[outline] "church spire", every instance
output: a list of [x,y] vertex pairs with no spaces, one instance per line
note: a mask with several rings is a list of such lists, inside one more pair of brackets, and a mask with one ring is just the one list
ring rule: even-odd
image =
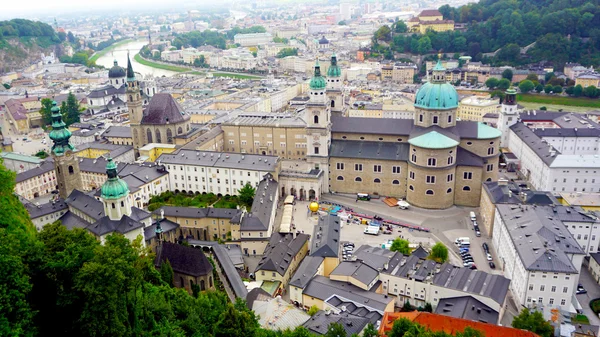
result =
[[136,80],[134,71],[133,70],[129,55],[129,53],[128,52],[127,59],[127,69],[126,74],[128,83],[129,82],[134,81]]
[[316,62],[314,68],[314,74],[309,84],[311,90],[321,90],[325,89],[326,85],[326,81],[325,80],[321,74],[321,70],[320,65],[318,58],[317,57]]
[[72,151],[76,148],[69,142],[71,136],[71,132],[66,128],[66,124],[62,120],[62,115],[56,101],[53,101],[51,110],[52,126],[52,130],[49,135],[50,138],[53,142],[52,151],[55,155],[60,156],[64,155],[68,151]]

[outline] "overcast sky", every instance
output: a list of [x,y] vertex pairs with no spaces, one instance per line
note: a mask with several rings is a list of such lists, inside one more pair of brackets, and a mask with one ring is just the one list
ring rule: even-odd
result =
[[15,0],[0,0],[0,15],[3,19],[19,17],[24,17],[28,18],[44,16],[58,16],[79,11],[86,11],[114,9],[118,12],[121,10],[128,10],[137,7],[144,10],[150,10],[169,6],[174,9],[173,5],[182,5],[186,4],[193,5],[198,5],[209,2],[206,0],[90,0],[27,0],[23,1]]

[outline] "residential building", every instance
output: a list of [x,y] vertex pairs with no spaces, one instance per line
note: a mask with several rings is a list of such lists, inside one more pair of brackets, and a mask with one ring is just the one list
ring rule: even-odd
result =
[[596,283],[600,284],[600,253],[595,252],[597,253],[591,253],[590,255],[590,259],[588,265],[588,269],[592,277],[596,282]]
[[156,249],[155,267],[159,270],[163,263],[168,262],[171,266],[173,270],[173,286],[184,289],[191,295],[194,291],[195,286],[199,291],[214,290],[213,267],[202,250],[174,243],[166,242],[162,242]]
[[261,288],[276,291],[270,295],[275,295],[280,293],[286,288],[289,281],[301,262],[308,253],[308,246],[309,236],[306,234],[284,233],[273,233],[265,250],[254,272],[256,281],[262,282]]
[[176,154],[163,153],[159,157],[159,162],[166,166],[169,176],[169,183],[172,190],[179,192],[212,193],[226,195],[237,195],[238,191],[247,183],[256,187],[268,172],[277,178],[279,171],[279,157],[273,156],[233,153],[208,152],[191,150],[181,150]]
[[322,336],[327,334],[329,326],[333,323],[340,324],[346,332],[346,336],[359,335],[369,323],[375,323],[371,319],[351,314],[350,312],[333,313],[329,311],[325,311],[321,310],[307,320],[303,325],[303,326],[313,334]]
[[109,126],[101,135],[101,137],[107,140],[111,143],[117,145],[129,145],[133,146],[132,129],[128,126]]
[[47,195],[57,190],[58,183],[54,164],[50,159],[42,162],[39,166],[17,174],[15,181],[15,193],[26,199],[31,200],[38,197]]
[[492,99],[484,97],[478,96],[471,96],[461,100],[457,110],[457,118],[460,118],[462,120],[470,120],[474,121],[483,122],[483,116],[489,113],[497,113],[500,107],[498,99]]
[[576,77],[575,81],[575,85],[580,85],[584,88],[588,87],[589,86],[599,87],[600,85],[600,74],[596,72],[585,72]]
[[404,84],[414,84],[414,75],[416,74],[417,66],[412,63],[396,63],[393,65],[392,76],[391,81]]
[[596,193],[589,193],[578,192],[574,193],[560,193],[560,201],[563,205],[580,207],[586,211],[600,211],[600,194]]
[[242,211],[236,209],[216,208],[212,207],[206,208],[164,206],[156,210],[152,213],[177,224],[179,228],[178,233],[185,238],[207,241],[214,241],[231,239],[232,235],[232,223],[239,223]]
[[566,226],[554,211],[558,207],[546,206],[531,206],[500,204],[496,206],[495,219],[492,238],[492,247],[495,249],[499,267],[503,272],[505,277],[510,278],[510,286],[515,302],[526,307],[540,306],[544,307],[557,308],[567,311],[573,311],[572,301],[577,284],[582,263],[585,253],[571,234]]
[[406,22],[407,25],[412,32],[417,32],[421,34],[425,34],[429,30],[438,31],[436,32],[453,31],[454,29],[454,21],[450,20],[444,20],[442,14],[437,10],[423,10],[418,16],[412,18]]
[[311,246],[311,252],[310,256],[323,258],[323,276],[329,277],[332,271],[337,268],[340,262],[340,248],[341,250],[340,233],[341,228],[340,224],[340,220],[337,216],[327,215],[319,215],[318,224],[314,227],[313,232]]
[[234,37],[234,43],[241,45],[243,47],[252,46],[256,46],[268,43],[273,41],[273,36],[269,33],[251,33],[249,34],[236,34]]
[[68,209],[67,205],[63,199],[53,200],[43,204],[35,204],[21,197],[21,201],[29,214],[30,218],[32,222],[39,231],[47,224],[51,224],[60,218]]
[[499,323],[499,316],[498,312],[471,296],[460,296],[462,297],[445,298],[440,301],[436,307],[435,314],[437,314],[479,322],[486,323],[495,324]]
[[42,163],[44,159],[34,156],[24,155],[19,153],[13,152],[6,152],[2,151],[4,152],[0,152],[0,158],[2,158],[3,164],[6,168],[17,173],[23,172],[39,167]]

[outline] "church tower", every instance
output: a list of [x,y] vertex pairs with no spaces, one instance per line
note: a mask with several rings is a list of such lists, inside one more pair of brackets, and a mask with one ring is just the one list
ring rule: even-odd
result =
[[138,155],[138,150],[146,144],[144,140],[144,134],[141,129],[140,125],[143,115],[142,99],[139,82],[136,78],[128,54],[128,60],[126,73],[127,81],[127,88],[126,92],[127,96],[127,105],[134,146],[134,150]]
[[414,105],[415,109],[414,118],[414,126],[426,127],[437,126],[444,128],[452,127],[456,125],[456,111],[458,107],[458,95],[455,88],[451,84],[446,81],[446,70],[442,65],[440,59],[432,71],[432,75],[429,81],[421,86],[416,95]]
[[116,221],[121,219],[123,215],[130,216],[131,214],[131,202],[129,196],[129,191],[127,183],[118,177],[117,170],[117,165],[109,156],[106,168],[108,178],[101,188],[101,199],[104,206],[104,212],[110,219]]
[[518,108],[516,98],[516,90],[509,88],[505,93],[505,97],[501,105],[497,128],[501,131],[502,135],[501,136],[500,145],[503,147],[508,147],[509,128],[517,122],[519,116],[518,113]]
[[343,80],[341,76],[341,70],[337,63],[337,57],[334,52],[331,57],[331,63],[327,73],[327,95],[330,102],[331,113],[343,113],[344,107]]
[[305,115],[307,138],[307,162],[312,164],[315,169],[321,169],[324,173],[324,183],[321,190],[328,193],[329,187],[328,151],[331,141],[331,125],[329,101],[326,94],[326,90],[327,84],[325,79],[321,74],[320,64],[317,58],[314,70],[314,74],[309,84],[309,101],[307,105]]
[[62,120],[60,109],[55,101],[53,101],[51,110],[52,124],[52,130],[49,135],[50,139],[53,141],[52,154],[54,160],[59,193],[61,198],[66,199],[74,189],[83,190],[82,182],[80,173],[79,162],[74,152],[75,148],[70,142],[71,133]]

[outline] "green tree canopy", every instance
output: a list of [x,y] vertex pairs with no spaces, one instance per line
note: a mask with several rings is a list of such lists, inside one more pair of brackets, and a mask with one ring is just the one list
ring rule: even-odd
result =
[[544,319],[542,313],[538,311],[531,311],[527,308],[523,308],[518,316],[514,317],[512,324],[512,327],[515,328],[530,331],[537,334],[542,337],[549,337],[553,336],[554,329],[550,323]]
[[289,56],[297,56],[298,54],[298,49],[296,48],[283,48],[277,53],[276,58],[283,58]]
[[530,80],[526,79],[528,80],[524,80],[519,83],[519,90],[523,93],[527,93],[534,89],[535,87],[534,83]]
[[42,116],[42,119],[44,123],[44,125],[51,125],[52,123],[51,113],[52,103],[52,99],[48,98],[43,98],[41,101],[41,106],[42,106],[39,112]]
[[485,84],[489,89],[493,89],[497,87],[498,85],[499,80],[498,79],[494,77],[491,77],[486,80]]
[[332,323],[328,325],[327,333],[323,336],[328,337],[347,337],[347,333],[342,324],[338,323]]
[[439,263],[443,263],[447,261],[448,259],[448,249],[443,243],[439,242],[437,242],[432,248],[430,254],[428,258],[429,258]]
[[502,73],[502,78],[504,79],[508,79],[510,83],[511,80],[512,82],[513,74],[513,73],[511,69],[505,69]]
[[504,91],[508,89],[511,85],[511,82],[507,79],[505,78],[501,78],[503,79],[499,80],[497,88],[500,90]]
[[238,192],[238,197],[241,205],[245,206],[249,209],[250,209],[253,203],[254,198],[255,194],[255,189],[250,183],[246,183]]
[[399,252],[407,256],[410,252],[409,243],[409,241],[398,237],[393,241],[391,246],[390,249],[392,251]]

